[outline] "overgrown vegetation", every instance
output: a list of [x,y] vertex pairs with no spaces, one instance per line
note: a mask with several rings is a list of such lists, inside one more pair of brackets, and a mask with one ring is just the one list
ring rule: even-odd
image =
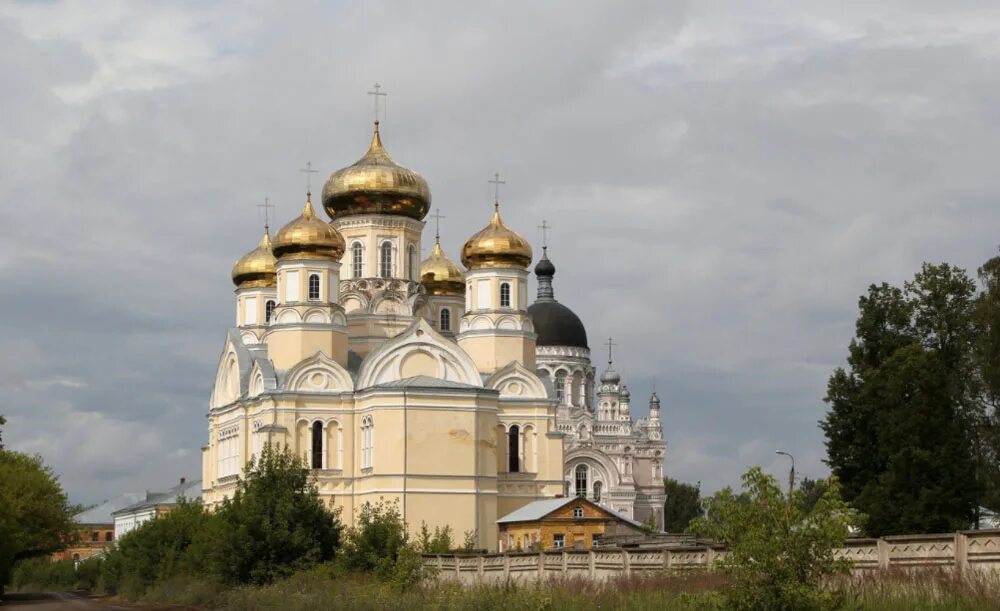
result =
[[726,606],[733,609],[770,611],[839,608],[838,592],[822,587],[824,580],[836,575],[849,574],[851,566],[848,560],[834,558],[834,549],[842,545],[857,520],[856,514],[840,497],[839,485],[833,479],[809,510],[805,512],[802,490],[785,497],[776,479],[753,467],[743,477],[744,494],[739,496],[729,489],[722,490],[706,501],[706,516],[694,520],[690,526],[693,531],[725,544],[729,552],[719,565],[732,582],[725,593]]
[[694,485],[678,481],[671,478],[664,478],[664,490],[666,497],[664,508],[664,524],[662,529],[666,532],[677,533],[686,531],[691,521],[703,514],[700,493],[700,485]]
[[[4,449],[0,445],[0,595],[11,577],[10,572],[15,562],[41,556],[46,556],[62,548],[76,536],[72,516],[75,510],[69,504],[56,476],[39,456],[33,456]],[[0,417],[0,426],[7,422]]]

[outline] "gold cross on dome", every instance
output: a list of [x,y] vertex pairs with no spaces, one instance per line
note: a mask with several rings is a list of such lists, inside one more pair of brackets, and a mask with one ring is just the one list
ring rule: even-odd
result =
[[374,100],[374,111],[375,123],[378,124],[380,120],[379,112],[380,110],[380,106],[379,97],[387,97],[388,94],[380,91],[381,86],[377,81],[374,86],[374,91],[367,92],[367,95],[373,96]]
[[439,241],[440,235],[440,219],[447,218],[446,216],[440,214],[440,209],[436,207],[435,213],[429,216],[435,219],[436,226],[436,230],[435,235],[437,241]]
[[318,170],[312,169],[312,165],[311,162],[307,162],[305,168],[299,169],[299,171],[306,174],[307,184],[307,193],[311,194],[311,174],[318,173]]
[[547,248],[547,237],[548,231],[552,229],[551,225],[547,224],[547,221],[543,220],[541,224],[538,228],[542,231],[543,237],[543,249]]
[[275,206],[269,203],[269,198],[265,197],[264,204],[258,204],[257,207],[263,209],[265,217],[265,228],[269,227],[269,209],[275,208]]
[[499,189],[501,184],[506,184],[506,180],[501,180],[499,173],[495,173],[493,179],[487,182],[494,185],[494,201],[497,202],[499,201]]

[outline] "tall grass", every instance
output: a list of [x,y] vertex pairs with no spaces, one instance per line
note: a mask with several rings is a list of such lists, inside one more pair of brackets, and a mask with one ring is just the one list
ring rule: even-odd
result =
[[1000,573],[973,571],[961,576],[950,570],[919,569],[910,571],[896,570],[866,572],[830,585],[845,592],[845,598],[861,609],[896,611],[928,610],[943,611],[1000,611]]

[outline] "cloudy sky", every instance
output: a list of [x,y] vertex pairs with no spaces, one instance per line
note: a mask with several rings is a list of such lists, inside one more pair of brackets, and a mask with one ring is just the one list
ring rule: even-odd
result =
[[802,475],[823,476],[822,400],[828,375],[844,359],[859,296],[870,282],[906,280],[924,261],[948,261],[973,270],[1000,245],[1000,13],[993,2],[907,0],[872,2],[494,2],[346,3],[290,2],[5,2],[0,7],[0,410],[10,420],[3,437],[11,448],[40,453],[60,474],[74,501],[93,502],[120,492],[166,487],[182,476],[199,477],[209,389],[226,330],[233,322],[231,264],[256,243],[262,220],[256,204],[270,196],[281,224],[299,211],[304,185],[299,169],[309,160],[325,175],[359,158],[368,144],[372,107],[365,93],[378,80],[390,94],[383,138],[395,159],[425,175],[443,215],[443,243],[454,259],[462,242],[485,223],[490,212],[487,180],[496,170],[506,178],[502,208],[508,223],[538,244],[540,221],[550,221],[557,297],[584,318],[599,363],[601,340],[612,334],[640,416],[654,382],[664,402],[668,474],[711,490],[734,482],[750,463],[783,473],[778,447],[794,453]]

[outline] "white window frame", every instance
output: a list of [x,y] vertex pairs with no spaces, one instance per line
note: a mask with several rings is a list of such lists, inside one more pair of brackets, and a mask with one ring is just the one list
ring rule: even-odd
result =
[[362,420],[361,428],[362,432],[361,465],[361,469],[372,469],[373,465],[373,433],[374,425],[372,416],[364,416]]
[[364,246],[360,241],[356,241],[351,245],[352,269],[352,274],[353,278],[362,278],[364,270]]
[[[393,273],[394,247],[393,242],[386,240],[379,245],[378,257],[379,265],[378,269],[380,278],[387,279],[394,277]],[[386,259],[386,253],[388,253],[388,262]]]
[[[507,281],[501,281],[499,288],[499,308],[512,308],[512,291],[511,282]],[[504,297],[505,297],[504,290],[506,287],[506,304]]]
[[553,536],[553,545],[555,549],[561,549],[565,547],[565,533],[554,533]]
[[[322,298],[322,275],[317,272],[310,272],[307,277],[307,301],[320,301]],[[314,278],[316,281],[316,288],[315,297],[313,296],[312,285]]]
[[[441,331],[452,332],[452,315],[450,307],[442,307],[439,313],[439,328]],[[447,328],[444,323],[447,318]]]

